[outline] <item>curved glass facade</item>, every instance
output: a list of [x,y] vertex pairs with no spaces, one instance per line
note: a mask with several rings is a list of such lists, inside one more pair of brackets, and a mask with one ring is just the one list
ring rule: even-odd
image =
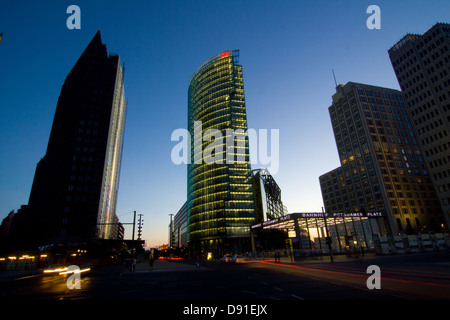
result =
[[[238,63],[239,51],[226,51],[212,58],[199,67],[191,78],[188,94],[188,127],[191,137],[191,162],[188,166],[187,189],[188,230],[190,247],[196,251],[204,250],[218,255],[227,252],[236,252],[244,250],[250,235],[250,227],[255,221],[255,212],[253,198],[252,182],[247,131],[247,124],[242,67]],[[207,161],[206,155],[216,156],[215,162]],[[229,159],[233,157],[233,164]]]

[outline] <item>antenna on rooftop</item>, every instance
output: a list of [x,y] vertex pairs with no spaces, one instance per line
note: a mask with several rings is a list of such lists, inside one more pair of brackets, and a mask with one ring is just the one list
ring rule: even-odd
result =
[[337,87],[337,83],[334,71],[334,69],[332,69],[333,76],[335,84],[336,88]]

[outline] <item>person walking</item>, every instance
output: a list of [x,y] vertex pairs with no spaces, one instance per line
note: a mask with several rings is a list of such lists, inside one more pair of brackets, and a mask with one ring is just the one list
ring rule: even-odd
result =
[[134,272],[136,267],[136,259],[134,256],[132,259],[131,270],[131,272]]
[[197,256],[195,264],[198,269],[200,266],[200,259],[198,255]]
[[280,254],[278,250],[276,250],[275,253],[275,262],[280,263]]
[[149,261],[149,265],[151,269],[153,269],[154,259],[153,257],[150,257]]

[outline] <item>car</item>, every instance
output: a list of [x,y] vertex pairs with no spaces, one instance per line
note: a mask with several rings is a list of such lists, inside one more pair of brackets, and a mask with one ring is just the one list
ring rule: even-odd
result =
[[231,262],[232,258],[232,256],[227,254],[228,255],[224,255],[221,259],[222,264],[223,263],[227,263]]
[[235,263],[244,263],[245,261],[245,257],[242,255],[237,255],[233,256],[232,262]]

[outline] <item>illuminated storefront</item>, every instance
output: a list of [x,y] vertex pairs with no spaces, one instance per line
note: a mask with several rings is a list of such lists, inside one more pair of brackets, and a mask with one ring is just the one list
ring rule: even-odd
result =
[[[381,249],[385,238],[387,244],[387,239],[386,235],[390,233],[384,214],[381,212],[372,212],[334,213],[314,212],[302,213],[293,213],[257,224],[252,226],[252,234],[257,230],[277,229],[286,231],[291,243],[292,249],[305,251],[314,250],[324,253],[328,253],[330,248],[329,243],[333,252],[338,253],[351,252],[365,250],[377,251]],[[256,250],[253,240],[253,251],[257,251]]]

